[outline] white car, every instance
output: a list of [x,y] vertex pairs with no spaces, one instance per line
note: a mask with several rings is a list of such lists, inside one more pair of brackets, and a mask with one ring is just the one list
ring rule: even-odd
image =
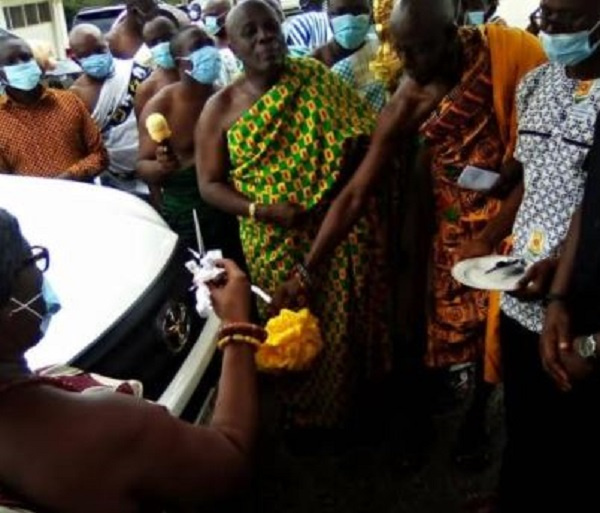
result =
[[189,405],[185,417],[194,420],[216,378],[216,365],[209,366],[213,358],[218,320],[212,317],[204,324],[192,309],[190,290],[191,278],[184,266],[185,248],[178,248],[178,237],[149,205],[133,196],[113,189],[70,181],[0,175],[0,206],[17,217],[24,235],[31,244],[46,247],[51,255],[47,275],[61,302],[63,309],[54,317],[45,338],[25,355],[32,369],[59,363],[67,364],[116,378],[141,380],[147,397],[163,404],[180,417]]

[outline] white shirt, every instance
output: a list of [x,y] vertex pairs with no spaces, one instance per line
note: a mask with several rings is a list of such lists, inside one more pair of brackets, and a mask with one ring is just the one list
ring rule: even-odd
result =
[[[568,78],[564,67],[556,64],[547,64],[531,72],[523,81],[518,92],[519,136],[515,157],[524,167],[525,194],[513,228],[514,245],[513,254],[524,257],[530,264],[552,256],[558,256],[568,231],[572,215],[582,200],[586,174],[582,166],[593,143],[596,119],[600,108],[600,80],[588,83]],[[525,303],[504,294],[501,305],[503,312],[526,328],[537,333],[542,331],[545,312],[540,302]]]

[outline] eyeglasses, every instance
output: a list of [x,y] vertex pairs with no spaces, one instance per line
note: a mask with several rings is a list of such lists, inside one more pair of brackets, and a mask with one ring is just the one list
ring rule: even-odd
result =
[[581,26],[585,25],[587,18],[585,14],[571,11],[556,11],[550,10],[544,7],[540,7],[530,15],[530,20],[538,27],[543,30],[551,25],[554,30],[559,33],[569,32]]
[[21,269],[23,269],[31,265],[35,264],[39,270],[43,273],[49,268],[50,260],[49,252],[47,248],[40,246],[31,246],[31,256],[27,257],[23,262]]

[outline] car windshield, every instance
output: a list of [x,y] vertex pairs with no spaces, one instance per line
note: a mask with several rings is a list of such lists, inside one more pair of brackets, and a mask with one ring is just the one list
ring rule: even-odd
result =
[[121,12],[121,10],[115,9],[109,9],[107,10],[99,11],[81,12],[76,15],[73,21],[73,26],[85,23],[90,23],[97,26],[103,33],[109,32],[115,21]]

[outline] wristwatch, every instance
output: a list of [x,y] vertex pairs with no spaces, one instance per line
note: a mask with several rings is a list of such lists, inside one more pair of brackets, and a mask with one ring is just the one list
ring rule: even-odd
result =
[[596,353],[598,344],[594,335],[588,335],[590,336],[581,337],[577,338],[575,342],[575,348],[578,354],[582,357],[587,359],[596,357]]

